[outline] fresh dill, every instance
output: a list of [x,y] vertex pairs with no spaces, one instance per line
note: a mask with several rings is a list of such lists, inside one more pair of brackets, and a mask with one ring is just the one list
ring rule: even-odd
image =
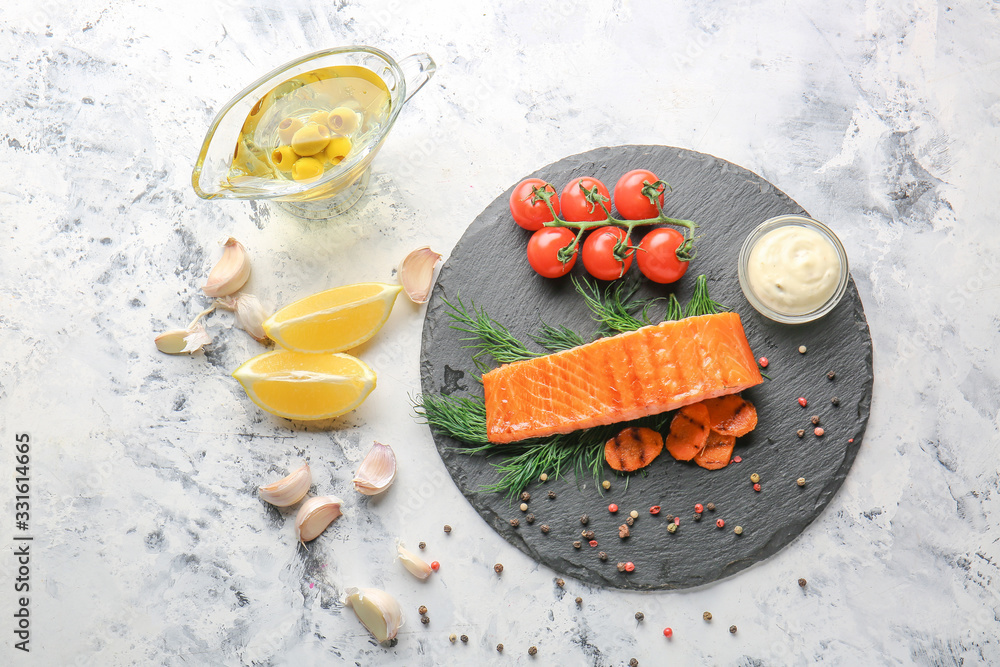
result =
[[715,314],[722,310],[729,310],[727,307],[711,299],[709,295],[706,276],[702,273],[696,280],[692,296],[684,311],[684,317]]
[[489,356],[500,364],[544,356],[545,353],[531,351],[504,326],[487,315],[484,309],[476,309],[475,304],[471,304],[471,313],[457,296],[455,305],[446,299],[441,299],[450,310],[447,314],[453,321],[450,327],[470,335],[460,340],[474,342],[466,348],[474,350],[473,359],[479,367],[482,356]]
[[550,352],[556,352],[571,349],[582,345],[586,342],[580,334],[576,333],[564,325],[554,326],[542,321],[539,326],[538,332],[531,337],[536,343]]
[[599,322],[605,330],[615,333],[619,333],[636,330],[648,324],[635,316],[635,312],[643,310],[649,303],[643,300],[632,301],[638,286],[634,284],[628,287],[622,282],[602,290],[596,283],[584,278],[578,279],[574,276],[572,280],[576,291],[583,297],[595,320]]

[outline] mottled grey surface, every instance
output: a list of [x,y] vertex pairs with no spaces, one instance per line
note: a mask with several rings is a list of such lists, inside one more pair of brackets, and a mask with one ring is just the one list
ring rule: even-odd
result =
[[[0,231],[0,437],[6,474],[0,542],[12,549],[13,436],[32,434],[32,655],[13,650],[14,559],[0,559],[3,664],[361,664],[617,664],[830,665],[998,664],[1000,369],[1000,238],[996,178],[1000,148],[1000,5],[980,3],[780,2],[444,3],[360,2],[37,1],[0,7]],[[839,232],[871,326],[876,369],[871,421],[855,464],[832,503],[794,542],[767,561],[713,585],[681,592],[631,593],[552,583],[555,575],[497,537],[451,483],[427,430],[410,417],[409,396],[418,390],[422,310],[401,301],[380,336],[358,353],[379,373],[379,387],[362,408],[330,428],[292,427],[250,405],[228,373],[261,348],[221,312],[206,320],[215,343],[192,358],[166,357],[152,347],[154,333],[185,324],[208,303],[198,291],[228,235],[237,236],[254,256],[250,290],[271,309],[317,289],[359,280],[393,280],[393,267],[409,249],[427,243],[447,254],[477,214],[526,172],[599,145],[670,144],[715,155],[756,172]],[[190,188],[190,166],[216,110],[255,77],[305,52],[348,43],[371,43],[398,57],[426,50],[439,62],[438,75],[409,103],[375,163],[370,192],[359,207],[333,225],[305,224],[266,204],[199,201]],[[254,490],[305,460],[313,464],[316,491],[344,496],[349,513],[306,550],[296,546],[290,512],[266,508]],[[396,649],[376,647],[338,596],[347,585],[382,586],[398,597],[408,618]],[[349,485],[354,470],[374,438],[393,444],[400,461],[399,477],[384,499],[361,499]],[[397,538],[412,546],[422,539],[442,568],[428,583],[415,582],[392,558]],[[421,626],[415,609],[428,605],[431,624]],[[449,644],[448,633],[468,634],[470,643]]]

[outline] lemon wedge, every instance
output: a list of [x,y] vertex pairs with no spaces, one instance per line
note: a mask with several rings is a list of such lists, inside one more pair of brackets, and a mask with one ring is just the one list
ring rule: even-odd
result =
[[303,353],[279,349],[256,356],[241,365],[232,374],[239,382],[254,403],[271,414],[295,420],[316,420],[337,417],[358,407],[376,387],[376,375],[363,361],[347,354],[325,354]]
[[281,309],[263,323],[264,332],[281,347],[300,352],[339,352],[356,347],[369,340],[384,325],[402,286],[371,282],[348,285],[320,292],[299,300]]

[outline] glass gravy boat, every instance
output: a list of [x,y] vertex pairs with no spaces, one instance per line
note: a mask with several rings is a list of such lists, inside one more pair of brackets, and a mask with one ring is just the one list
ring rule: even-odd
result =
[[[311,219],[327,219],[345,212],[361,198],[369,180],[369,167],[406,101],[432,77],[437,66],[427,53],[410,55],[398,62],[380,50],[369,46],[348,46],[316,52],[286,64],[256,80],[225,105],[208,130],[192,174],[193,189],[201,198],[254,199],[274,200],[294,214]],[[329,141],[314,137],[316,132],[325,133]],[[296,133],[298,126],[307,127],[301,135]],[[327,147],[312,153],[319,146]]]

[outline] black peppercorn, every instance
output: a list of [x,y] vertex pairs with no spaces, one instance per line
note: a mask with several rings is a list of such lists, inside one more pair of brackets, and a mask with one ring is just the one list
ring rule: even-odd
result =
[[528,655],[533,656],[537,654],[537,649],[535,646],[531,646],[528,650]]
[[624,572],[626,568],[626,564],[623,562],[618,562],[616,566],[619,572]]
[[583,525],[587,525],[589,521],[589,518],[587,514],[583,514],[580,518],[580,523]]
[[594,539],[595,535],[594,531],[592,530],[586,530],[582,531],[581,536],[586,539],[590,540]]
[[565,582],[562,578],[557,578],[555,581],[556,585],[561,588],[565,586]]
[[535,515],[532,514],[532,513],[528,513],[530,514],[526,515],[525,519],[529,525],[534,523],[535,519]]
[[729,629],[729,632],[732,634],[736,634],[737,632],[737,626],[735,625],[731,625]]
[[632,667],[638,667],[639,664],[637,659],[635,658],[631,658],[629,662],[629,666]]
[[418,547],[421,549],[425,549],[426,547],[426,543],[422,541],[418,543]]
[[818,425],[820,423],[820,419],[818,415],[814,415],[810,418],[810,422],[814,425]]
[[498,643],[496,649],[499,652],[503,652],[503,648],[504,648],[502,643]]
[[573,544],[574,548],[578,549],[582,548],[582,542],[578,540],[576,541],[574,541]]
[[541,532],[544,534],[548,534],[548,533],[550,529],[548,525],[544,524],[541,527]]
[[630,516],[626,518],[626,523],[629,527],[634,525],[634,518]]
[[798,585],[803,588],[806,587],[807,583],[806,579],[802,578],[798,578]]
[[607,561],[608,557],[608,555],[603,551],[602,551],[598,553],[598,558],[602,561]]
[[551,491],[549,491],[548,494],[547,493],[549,499],[554,499],[557,497],[556,496],[555,492]]
[[703,514],[697,513],[695,515],[694,513],[693,520],[696,521],[696,522],[701,520]]
[[446,524],[447,525],[444,525],[443,529],[445,533],[449,533],[452,531],[452,527],[451,526]]
[[831,402],[833,406],[839,406],[840,402],[839,398],[835,396],[831,398]]
[[707,611],[703,613],[703,619],[706,621],[711,621],[712,619],[712,613]]
[[804,437],[805,433],[805,430],[803,429],[799,429],[796,431],[796,435],[800,438]]
[[469,639],[470,638],[466,635],[464,634],[460,636],[460,640],[464,643],[468,643]]
[[519,526],[519,520],[516,518],[512,518],[514,519],[510,519],[510,525],[515,528]]
[[644,616],[643,612],[639,611],[635,613],[635,619],[640,622],[644,620]]
[[581,605],[582,605],[583,600],[582,597],[577,597],[575,600],[575,601],[578,606]]
[[530,493],[526,491],[522,492],[520,498],[522,502],[526,502],[530,501],[531,497]]
[[421,623],[426,625],[429,624],[430,620],[428,616],[422,616],[421,619]]
[[715,511],[716,507],[714,503],[710,502],[705,505],[705,508],[709,511]]
[[833,371],[831,371],[827,373],[827,378],[830,380],[834,380],[835,378],[835,372]]
[[501,563],[497,563],[496,565],[495,563],[494,569],[497,574],[501,574],[503,571],[503,566]]
[[428,611],[426,606],[422,605],[418,608],[418,613],[422,615],[425,615]]

